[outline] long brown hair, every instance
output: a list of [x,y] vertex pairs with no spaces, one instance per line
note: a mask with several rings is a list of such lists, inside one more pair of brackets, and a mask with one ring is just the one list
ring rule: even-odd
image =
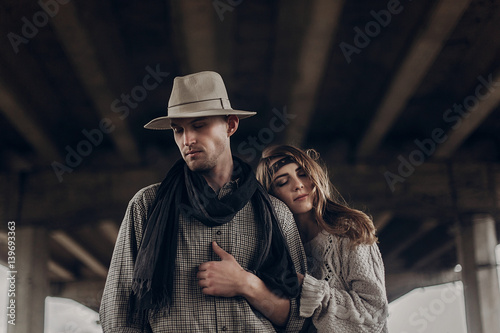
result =
[[350,208],[343,198],[330,181],[327,170],[319,158],[319,153],[312,149],[304,151],[296,147],[288,145],[268,146],[263,152],[256,171],[257,178],[268,192],[273,194],[273,172],[271,168],[271,161],[277,158],[281,158],[289,156],[293,158],[309,177],[312,181],[314,194],[313,207],[315,220],[319,225],[323,229],[332,234],[337,236],[350,238],[353,246],[361,244],[372,244],[378,240],[375,234],[375,228],[371,219],[362,211]]

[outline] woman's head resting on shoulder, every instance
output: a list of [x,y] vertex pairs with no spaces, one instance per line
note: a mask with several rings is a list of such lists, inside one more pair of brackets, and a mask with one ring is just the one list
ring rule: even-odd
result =
[[303,151],[295,147],[286,145],[268,147],[263,151],[262,156],[257,168],[257,178],[268,192],[283,201],[289,207],[293,214],[304,213],[304,209],[312,210],[314,206],[317,206],[319,197],[326,199],[328,189],[326,174],[316,161],[320,155],[314,150]]
[[319,153],[312,149],[304,150],[288,145],[268,146],[263,152],[256,171],[257,178],[268,192],[284,202],[295,216],[312,211],[312,215],[321,228],[340,237],[347,237],[351,240],[353,245],[363,244],[372,244],[376,241],[374,224],[364,212],[350,208],[336,189],[331,183],[326,169],[322,164],[319,157]]

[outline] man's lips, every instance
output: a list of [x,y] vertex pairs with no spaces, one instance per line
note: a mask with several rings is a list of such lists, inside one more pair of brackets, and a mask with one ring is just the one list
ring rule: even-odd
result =
[[185,155],[186,157],[192,155],[202,152],[200,151],[195,150],[191,151],[188,151]]
[[296,201],[306,198],[309,194],[302,194],[304,195],[300,195],[293,200]]

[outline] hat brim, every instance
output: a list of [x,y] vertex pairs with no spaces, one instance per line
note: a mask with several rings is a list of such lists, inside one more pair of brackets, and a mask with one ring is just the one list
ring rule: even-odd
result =
[[186,112],[181,115],[175,116],[165,116],[156,118],[147,123],[144,128],[148,129],[157,130],[167,130],[172,129],[170,125],[170,119],[183,118],[190,118],[199,117],[235,115],[242,119],[250,117],[256,114],[256,112],[228,109],[216,109],[214,110],[207,110],[191,112]]

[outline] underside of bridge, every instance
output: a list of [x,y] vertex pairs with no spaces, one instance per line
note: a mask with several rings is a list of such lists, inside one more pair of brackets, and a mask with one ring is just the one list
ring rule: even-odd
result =
[[498,243],[500,186],[500,2],[480,0],[397,1],[393,0],[347,1],[339,0],[285,1],[243,0],[135,1],[3,0],[0,6],[0,214],[2,220],[0,261],[8,264],[8,221],[15,221],[18,274],[25,294],[17,295],[27,322],[34,326],[16,327],[17,332],[40,332],[44,296],[69,297],[97,310],[119,227],[129,200],[140,188],[160,181],[180,155],[169,131],[148,131],[142,128],[150,119],[164,115],[174,77],[204,70],[217,70],[224,79],[233,108],[258,112],[257,116],[243,120],[232,141],[233,152],[255,166],[262,148],[271,143],[288,143],[318,150],[327,166],[333,183],[352,206],[373,216],[385,265],[388,297],[391,301],[415,288],[460,280],[464,281],[468,329],[473,333],[500,331],[500,310],[494,247]]

